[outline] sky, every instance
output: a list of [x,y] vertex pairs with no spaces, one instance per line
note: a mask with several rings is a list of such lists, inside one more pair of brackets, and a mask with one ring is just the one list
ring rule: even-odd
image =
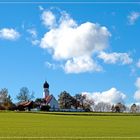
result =
[[16,102],[16,95],[18,94],[21,87],[28,87],[31,92],[34,91],[36,98],[41,98],[43,94],[43,84],[46,79],[50,85],[50,93],[53,94],[58,100],[58,95],[65,90],[72,95],[79,93],[86,94],[96,102],[94,103],[103,102],[109,102],[113,104],[118,102],[122,102],[126,104],[136,103],[140,103],[140,39],[139,35],[140,29],[140,3],[128,3],[124,0],[125,3],[80,3],[78,0],[78,3],[42,3],[38,0],[38,4],[34,2],[30,3],[0,3],[0,88],[7,88],[14,101]]

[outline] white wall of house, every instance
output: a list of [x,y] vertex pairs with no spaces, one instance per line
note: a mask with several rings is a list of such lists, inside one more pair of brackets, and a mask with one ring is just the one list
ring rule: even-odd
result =
[[55,109],[54,108],[58,109],[59,107],[58,102],[52,94],[52,98],[49,104],[47,105],[50,105],[51,109]]

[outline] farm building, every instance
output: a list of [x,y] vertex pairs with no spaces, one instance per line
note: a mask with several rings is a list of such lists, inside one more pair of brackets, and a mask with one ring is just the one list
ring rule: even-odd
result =
[[17,104],[17,108],[15,109],[22,111],[26,110],[30,111],[31,109],[32,107],[33,109],[33,101],[22,101],[24,102],[20,102]]

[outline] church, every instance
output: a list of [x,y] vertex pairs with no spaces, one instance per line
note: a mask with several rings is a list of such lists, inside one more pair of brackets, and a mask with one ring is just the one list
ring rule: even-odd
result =
[[43,95],[43,100],[44,98],[46,102],[47,103],[45,104],[50,106],[50,109],[54,109],[52,110],[56,109],[55,110],[59,109],[58,101],[57,101],[53,95],[49,93],[49,85],[47,81],[45,81],[45,83],[43,85],[43,90],[44,88]]

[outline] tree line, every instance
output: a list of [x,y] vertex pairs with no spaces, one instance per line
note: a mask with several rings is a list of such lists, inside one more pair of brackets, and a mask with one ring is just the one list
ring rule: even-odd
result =
[[[135,104],[133,104],[130,106],[129,107],[122,103],[118,103],[113,105],[109,103],[101,102],[95,104],[94,100],[89,98],[85,95],[80,94],[76,94],[73,96],[69,93],[66,91],[64,91],[59,94],[58,99],[59,107],[61,111],[64,110],[68,110],[72,109],[85,111],[104,112],[124,112],[124,111],[133,113],[140,112],[140,106]],[[4,88],[0,90],[0,110],[29,110],[29,111],[34,108],[40,108],[40,110],[45,111],[49,111],[50,108],[48,104],[47,106],[46,103],[45,99],[41,98],[34,98],[34,92],[30,92],[28,88],[26,87],[22,87],[16,97],[16,99],[19,101],[16,103],[14,103],[11,98],[10,93],[9,95],[8,89]],[[28,107],[26,108],[21,104],[25,102],[29,102],[31,104],[25,107]]]

